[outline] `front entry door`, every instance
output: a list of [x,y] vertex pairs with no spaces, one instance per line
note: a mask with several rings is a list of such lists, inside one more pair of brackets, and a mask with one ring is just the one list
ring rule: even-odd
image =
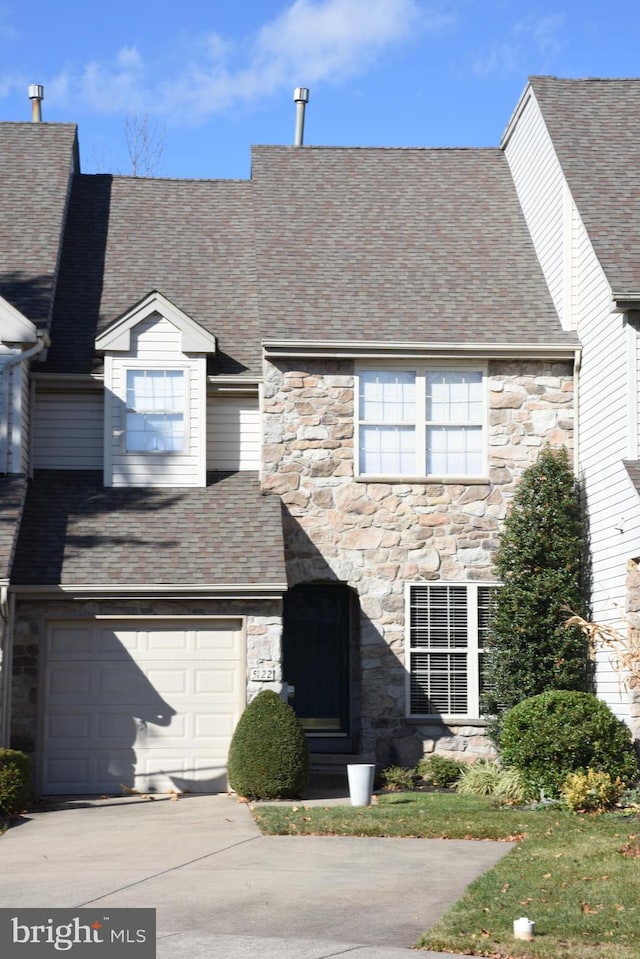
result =
[[311,584],[292,587],[284,597],[283,632],[283,677],[295,690],[291,703],[303,726],[311,752],[349,752],[353,749],[355,697],[352,693],[352,676],[355,672],[352,647],[353,594],[349,588],[341,584]]

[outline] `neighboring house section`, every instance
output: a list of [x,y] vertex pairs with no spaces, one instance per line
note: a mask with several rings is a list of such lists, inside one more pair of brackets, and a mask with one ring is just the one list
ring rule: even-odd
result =
[[[546,280],[565,328],[576,329],[583,348],[579,382],[579,471],[585,494],[591,554],[592,604],[594,620],[621,627],[628,608],[637,613],[636,598],[629,603],[627,579],[629,562],[638,562],[640,531],[640,500],[632,473],[638,458],[638,308],[640,304],[640,207],[638,203],[639,176],[634,144],[640,134],[640,80],[569,80],[541,77],[531,79],[505,133],[503,147]],[[640,709],[627,689],[608,652],[598,654],[597,691],[621,717],[637,725]]]

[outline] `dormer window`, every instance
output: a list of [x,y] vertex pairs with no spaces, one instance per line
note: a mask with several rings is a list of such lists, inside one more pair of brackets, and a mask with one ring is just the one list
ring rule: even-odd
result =
[[183,452],[185,445],[185,374],[183,370],[152,369],[127,370],[126,392],[126,452]]
[[160,293],[154,290],[114,322],[95,339],[96,350],[105,353],[104,376],[105,392],[104,415],[104,481],[106,486],[127,487],[204,487],[206,483],[207,455],[207,402],[206,371],[207,357],[216,353],[216,338]]

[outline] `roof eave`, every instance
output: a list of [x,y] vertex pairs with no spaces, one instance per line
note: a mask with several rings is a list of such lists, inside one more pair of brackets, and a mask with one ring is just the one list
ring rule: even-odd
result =
[[640,292],[628,291],[626,292],[612,292],[612,298],[615,304],[616,311],[621,312],[640,311]]
[[209,584],[148,584],[128,585],[96,584],[10,585],[10,591],[18,595],[33,597],[39,596],[64,599],[74,595],[83,598],[102,597],[130,599],[154,598],[160,596],[167,599],[173,598],[250,599],[280,599],[288,587],[286,581],[263,584],[237,584],[231,585]]
[[418,342],[374,342],[286,340],[264,339],[263,344],[264,353],[267,358],[325,357],[363,359],[373,359],[452,358],[456,359],[477,358],[520,358],[524,356],[533,358],[572,359],[581,348],[579,342],[551,343],[520,343],[506,344],[484,343]]

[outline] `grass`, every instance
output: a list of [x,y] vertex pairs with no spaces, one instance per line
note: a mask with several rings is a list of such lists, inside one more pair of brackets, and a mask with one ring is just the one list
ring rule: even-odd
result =
[[[596,816],[574,815],[554,806],[530,811],[496,807],[490,799],[437,793],[401,793],[379,797],[378,804],[368,808],[349,807],[259,806],[252,811],[261,830],[267,834],[386,836],[429,838],[517,840],[517,845],[492,869],[469,886],[464,896],[417,944],[420,948],[505,959],[636,959],[640,954],[640,817],[637,812]],[[532,943],[513,940],[513,920],[524,914],[536,922],[536,938]]]

